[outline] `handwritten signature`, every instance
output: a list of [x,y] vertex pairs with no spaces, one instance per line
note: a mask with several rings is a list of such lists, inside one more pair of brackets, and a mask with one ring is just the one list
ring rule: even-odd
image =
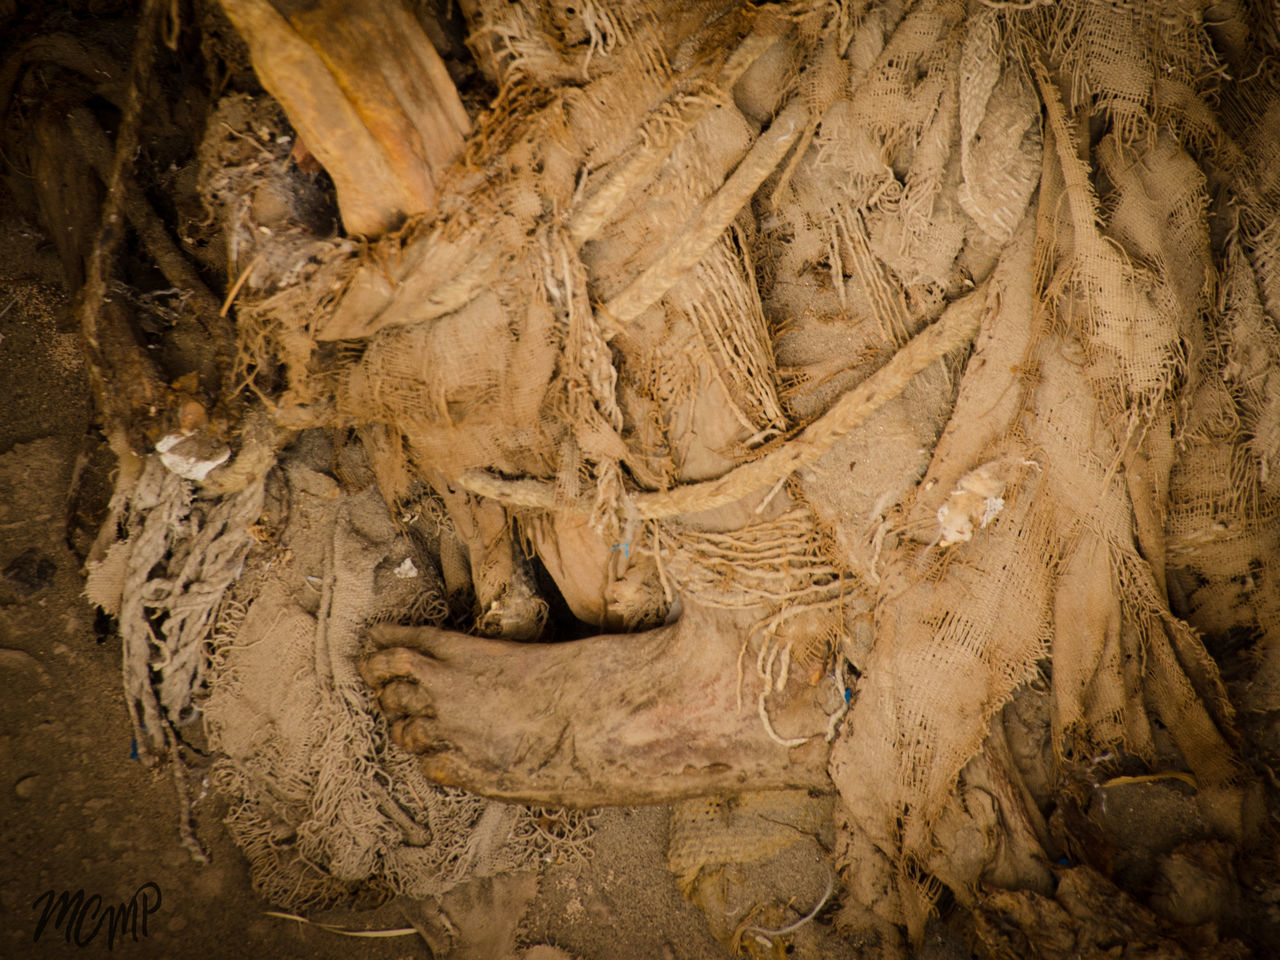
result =
[[101,896],[94,894],[86,898],[84,890],[55,892],[52,888],[36,897],[32,905],[32,910],[41,910],[32,941],[38,942],[52,917],[54,930],[63,930],[66,941],[80,947],[88,946],[102,931],[105,924],[108,950],[113,948],[117,938],[122,942],[130,935],[135,942],[148,935],[148,918],[159,910],[162,898],[159,886],[154,881],[146,881],[140,885],[130,898],[117,905],[105,903]]

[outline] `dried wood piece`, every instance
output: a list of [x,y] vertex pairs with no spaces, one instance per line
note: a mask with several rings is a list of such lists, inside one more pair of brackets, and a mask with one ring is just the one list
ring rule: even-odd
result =
[[258,78],[283,106],[312,154],[323,164],[336,185],[342,219],[349,233],[377,235],[399,226],[407,217],[433,210],[442,173],[460,153],[471,124],[442,61],[418,23],[398,0],[352,3],[347,0],[274,0],[223,0],[223,8],[248,44]]
[[[197,320],[210,336],[219,368],[224,371],[230,368],[233,351],[232,332],[228,324],[220,318],[218,301],[205,284],[196,269],[173,241],[166,227],[130,174],[126,170],[122,176],[123,212],[147,252],[168,281],[188,296],[191,308]],[[105,183],[111,176],[112,148],[106,136],[87,108],[77,107],[66,116],[66,125],[76,146],[92,168]]]
[[114,451],[126,459],[128,447],[162,405],[166,390],[153,363],[137,342],[123,304],[109,296],[109,284],[122,237],[128,170],[137,149],[143,102],[143,92],[150,80],[155,58],[154,39],[160,6],[153,0],[144,6],[129,76],[129,84],[109,175],[105,178],[106,192],[99,231],[85,264],[83,285],[77,295],[76,313],[88,362],[96,407]]

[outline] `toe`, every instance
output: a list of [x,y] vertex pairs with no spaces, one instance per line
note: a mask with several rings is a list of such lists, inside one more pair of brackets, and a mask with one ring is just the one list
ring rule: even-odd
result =
[[429,657],[415,650],[402,647],[394,647],[375,651],[363,658],[360,664],[361,675],[372,688],[379,689],[393,680],[406,679],[421,679],[426,677],[434,661]]
[[415,681],[395,679],[390,681],[379,691],[378,698],[379,704],[384,713],[393,718],[419,715],[431,718],[435,715],[429,695],[423,685]]
[[392,739],[409,753],[418,754],[429,753],[440,748],[442,744],[433,734],[430,722],[426,718],[414,716],[397,719],[391,724],[390,731]]
[[374,646],[381,649],[396,647],[402,647],[414,649],[426,655],[431,655],[433,645],[438,642],[442,636],[447,636],[449,632],[430,626],[408,626],[384,623],[371,625],[367,631],[367,636]]
[[462,775],[453,757],[447,752],[440,752],[422,758],[421,767],[423,774],[431,781],[441,786],[466,788],[477,786],[472,781]]

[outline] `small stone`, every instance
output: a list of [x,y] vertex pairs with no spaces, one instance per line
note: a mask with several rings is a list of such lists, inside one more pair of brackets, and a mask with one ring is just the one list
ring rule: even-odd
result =
[[38,786],[38,775],[31,774],[23,777],[16,781],[13,789],[16,796],[23,800],[27,800],[31,799],[35,796]]
[[588,917],[596,924],[602,926],[612,924],[615,919],[614,911],[608,903],[601,899],[593,899],[586,906]]
[[22,597],[28,597],[51,584],[57,570],[56,564],[34,548],[28,548],[7,564],[2,572],[5,579],[12,583]]
[[208,417],[203,405],[194,400],[188,400],[179,406],[178,417],[179,428],[183,434],[189,434],[201,428],[207,423]]

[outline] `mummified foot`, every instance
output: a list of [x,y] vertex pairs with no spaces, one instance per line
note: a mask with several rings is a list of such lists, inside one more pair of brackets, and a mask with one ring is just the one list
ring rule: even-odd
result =
[[779,735],[793,738],[814,735],[801,746],[788,748],[769,736],[756,710],[760,684],[751,655],[747,657],[738,707],[739,654],[749,626],[724,613],[687,609],[677,623],[643,633],[550,644],[532,644],[486,639],[433,628],[377,627],[371,633],[380,649],[365,657],[360,669],[391,720],[392,737],[407,750],[422,755],[424,772],[434,781],[502,799],[572,806],[623,805],[665,801],[707,794],[790,787],[828,789],[824,715],[814,689],[798,680],[770,698],[770,714]]

